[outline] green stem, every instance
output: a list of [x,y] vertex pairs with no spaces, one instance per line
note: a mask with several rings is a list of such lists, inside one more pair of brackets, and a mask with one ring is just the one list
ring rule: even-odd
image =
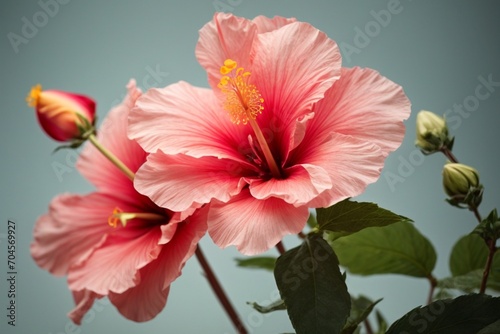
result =
[[126,175],[129,179],[133,181],[134,179],[134,173],[120,160],[111,152],[104,147],[97,139],[94,134],[89,134],[88,138],[93,145],[110,161]]

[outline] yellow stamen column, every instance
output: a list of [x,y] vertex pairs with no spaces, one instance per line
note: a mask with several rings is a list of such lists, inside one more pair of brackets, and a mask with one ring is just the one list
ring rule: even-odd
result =
[[245,72],[242,67],[237,68],[237,63],[230,59],[226,59],[223,66],[221,67],[220,72],[223,75],[218,85],[222,92],[226,95],[226,99],[224,103],[224,109],[228,112],[232,122],[236,124],[245,124],[250,123],[267,163],[273,177],[278,179],[282,177],[280,170],[275,160],[263,134],[255,119],[264,109],[263,104],[264,100],[255,85],[249,83],[251,72]]
[[134,219],[157,220],[164,220],[167,218],[164,216],[159,214],[146,212],[139,212],[135,213],[129,212],[122,212],[119,208],[115,208],[112,215],[108,217],[108,224],[113,227],[116,227],[120,221],[122,225],[124,228],[130,220]]

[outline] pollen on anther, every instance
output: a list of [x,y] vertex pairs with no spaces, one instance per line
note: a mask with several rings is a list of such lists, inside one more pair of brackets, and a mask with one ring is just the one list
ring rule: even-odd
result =
[[32,107],[36,107],[39,99],[40,93],[41,95],[42,88],[40,84],[36,84],[38,85],[33,86],[26,98],[26,103],[27,101],[28,106]]
[[237,66],[236,62],[230,59],[227,59],[222,67],[220,71],[223,75],[220,80],[218,87],[226,96],[224,103],[224,108],[228,113],[232,122],[236,124],[247,124],[250,119],[255,119],[264,109],[263,104],[264,100],[256,86],[249,82],[251,72],[245,70],[241,67],[237,68],[236,72],[231,73]]
[[108,218],[108,225],[114,228],[116,228],[118,224],[118,222],[120,222],[119,214],[123,211],[116,207],[113,211],[112,216],[111,214]]

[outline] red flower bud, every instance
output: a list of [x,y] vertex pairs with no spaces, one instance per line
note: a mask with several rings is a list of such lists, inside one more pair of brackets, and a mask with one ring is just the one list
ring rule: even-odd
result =
[[35,85],[26,98],[28,105],[34,107],[39,122],[44,131],[52,138],[58,141],[65,142],[76,140],[84,140],[89,131],[92,132],[95,119],[95,112],[96,106],[95,101],[86,96],[71,93],[57,90],[50,90],[42,91],[41,85]]

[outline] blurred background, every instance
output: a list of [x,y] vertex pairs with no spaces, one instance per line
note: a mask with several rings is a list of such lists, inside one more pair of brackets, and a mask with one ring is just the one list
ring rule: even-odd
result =
[[[0,229],[0,333],[66,333],[234,333],[232,326],[210,289],[195,258],[189,260],[181,277],[173,283],[166,308],[152,321],[140,324],[125,320],[107,301],[95,306],[84,319],[82,327],[73,327],[65,315],[74,305],[65,278],[56,278],[36,266],[29,253],[33,227],[37,217],[46,211],[51,198],[62,192],[85,193],[94,190],[73,168],[77,155],[68,149],[52,153],[57,144],[49,139],[38,127],[33,110],[26,105],[25,97],[33,84],[41,83],[45,89],[60,89],[90,95],[98,102],[98,116],[102,120],[112,106],[120,102],[126,92],[125,86],[130,78],[136,78],[141,88],[160,87],[182,80],[201,86],[207,86],[206,75],[195,59],[194,50],[200,28],[211,19],[215,11],[225,11],[249,18],[259,15],[293,17],[310,23],[326,33],[339,44],[343,55],[343,66],[371,67],[401,85],[412,102],[412,115],[406,123],[408,131],[402,146],[388,158],[380,179],[355,200],[375,202],[383,207],[413,219],[417,228],[432,241],[439,256],[434,276],[441,278],[449,276],[448,257],[453,243],[477,224],[470,212],[453,208],[446,203],[441,181],[441,170],[446,158],[440,155],[423,156],[414,145],[415,115],[421,108],[448,115],[452,135],[456,136],[454,151],[459,160],[478,169],[486,189],[480,210],[484,216],[500,204],[500,191],[498,137],[500,94],[500,5],[495,1],[442,0],[312,1],[217,0],[195,1],[100,1],[56,0],[22,1],[8,0],[2,2],[0,14],[0,109],[1,174]],[[251,333],[281,333],[294,331],[284,311],[262,316],[245,303],[251,300],[265,305],[278,297],[273,275],[267,272],[236,268],[234,258],[242,256],[233,248],[220,250],[205,236],[201,244],[219,278]],[[384,298],[378,307],[391,323],[411,309],[426,302],[429,286],[426,280],[393,275],[358,277],[348,274],[348,288],[353,295],[363,294],[373,299]],[[16,328],[7,324],[7,248],[6,237],[8,220],[16,222],[17,308]],[[291,248],[298,244],[297,238],[285,238],[285,247]]]

